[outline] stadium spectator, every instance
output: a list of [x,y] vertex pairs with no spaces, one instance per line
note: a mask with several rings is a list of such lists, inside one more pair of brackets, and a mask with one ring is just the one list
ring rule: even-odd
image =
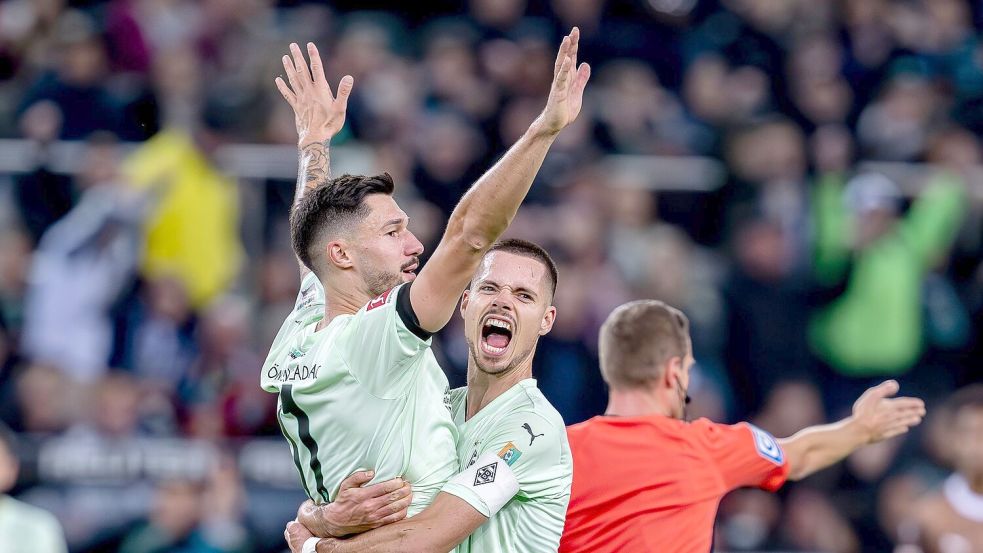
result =
[[84,191],[78,203],[67,215],[44,234],[34,256],[25,304],[25,323],[22,340],[23,353],[36,361],[57,366],[76,382],[92,382],[106,370],[112,348],[113,332],[110,309],[131,283],[140,253],[140,231],[145,209],[138,194],[127,194],[118,177],[118,152],[112,138],[96,138],[89,140],[82,171],[76,183]]
[[[853,393],[883,376],[904,376],[912,369],[923,351],[921,293],[926,272],[939,262],[953,242],[964,212],[965,188],[959,177],[943,175],[936,177],[903,217],[900,212],[901,195],[895,183],[879,174],[862,174],[851,179],[844,189],[841,177],[829,174],[816,185],[816,271],[821,284],[846,279],[844,295],[816,314],[811,323],[810,334],[812,346],[839,378],[831,378],[829,396],[834,416]],[[934,377],[927,375],[921,385],[926,387]]]
[[0,423],[0,537],[3,551],[13,553],[68,553],[64,535],[58,522],[50,513],[17,500],[6,494],[17,484],[19,465],[15,437],[11,431]]
[[51,101],[59,110],[62,122],[59,137],[65,139],[82,139],[96,131],[107,131],[120,135],[124,128],[123,113],[118,100],[112,96],[106,87],[105,79],[108,74],[108,66],[105,47],[94,20],[82,11],[68,10],[59,16],[54,35],[57,47],[53,72],[43,74],[25,95],[21,102],[23,111],[42,101]]
[[975,551],[983,549],[983,385],[977,384],[960,390],[948,400],[948,419],[952,425],[951,432],[954,472],[946,478],[941,488],[932,492],[919,500],[914,506],[914,516],[918,525],[920,541],[926,553],[945,553],[951,551]]

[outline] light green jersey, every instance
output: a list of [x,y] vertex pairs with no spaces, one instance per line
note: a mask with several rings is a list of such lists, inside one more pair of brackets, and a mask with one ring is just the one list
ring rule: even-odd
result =
[[[460,434],[457,449],[460,470],[464,471],[490,453],[502,459],[495,470],[483,472],[479,466],[474,478],[465,484],[457,477],[442,490],[466,500],[489,519],[458,547],[458,553],[541,553],[557,551],[564,524],[572,484],[572,458],[562,417],[538,389],[534,379],[527,379],[518,383],[466,421],[466,388],[451,390],[452,411]],[[509,470],[518,482],[518,492],[497,512],[482,502],[483,488],[504,481],[502,472]]]
[[[409,288],[403,284],[373,300],[355,314],[337,316],[322,330],[314,332],[324,313],[324,292],[315,275],[310,274],[304,279],[294,308],[281,327],[263,367],[261,380],[264,390],[279,394],[278,418],[307,494],[317,503],[333,502],[343,479],[357,470],[374,469],[374,483],[401,476],[413,483],[413,500],[408,512],[414,515],[430,504],[447,479],[457,472],[455,449],[457,432],[450,413],[448,382],[430,349],[431,339],[418,337],[405,321]],[[400,299],[401,290],[408,296]]]

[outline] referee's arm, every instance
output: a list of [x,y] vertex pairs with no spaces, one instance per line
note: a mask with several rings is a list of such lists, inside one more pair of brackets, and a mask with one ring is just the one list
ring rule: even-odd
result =
[[832,424],[809,427],[788,438],[779,441],[789,466],[789,480],[800,480],[841,460],[865,445],[882,441],[907,432],[909,428],[918,425],[925,414],[925,407],[921,399],[908,397],[890,397],[897,393],[899,386],[895,380],[889,380],[866,391],[854,404],[852,416]]

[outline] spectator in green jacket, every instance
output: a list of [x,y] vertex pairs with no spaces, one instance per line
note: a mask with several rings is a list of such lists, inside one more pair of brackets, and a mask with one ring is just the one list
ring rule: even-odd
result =
[[867,379],[904,375],[914,367],[923,351],[922,287],[926,273],[947,255],[963,218],[966,191],[961,179],[946,172],[934,176],[906,213],[901,213],[901,195],[896,185],[886,177],[876,174],[862,174],[853,178],[844,188],[842,176],[829,174],[820,180],[815,191],[815,268],[819,282],[825,285],[846,279],[844,294],[816,314],[811,321],[809,338],[814,351],[837,374],[864,386]]

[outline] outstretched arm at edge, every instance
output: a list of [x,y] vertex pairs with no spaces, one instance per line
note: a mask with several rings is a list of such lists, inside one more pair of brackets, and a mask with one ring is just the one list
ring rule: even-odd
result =
[[899,388],[897,381],[889,380],[866,391],[854,404],[852,416],[832,424],[809,427],[788,438],[779,441],[789,464],[789,480],[800,480],[843,459],[865,445],[882,441],[907,432],[909,428],[919,424],[925,413],[924,403],[918,398],[904,397],[892,398]]

